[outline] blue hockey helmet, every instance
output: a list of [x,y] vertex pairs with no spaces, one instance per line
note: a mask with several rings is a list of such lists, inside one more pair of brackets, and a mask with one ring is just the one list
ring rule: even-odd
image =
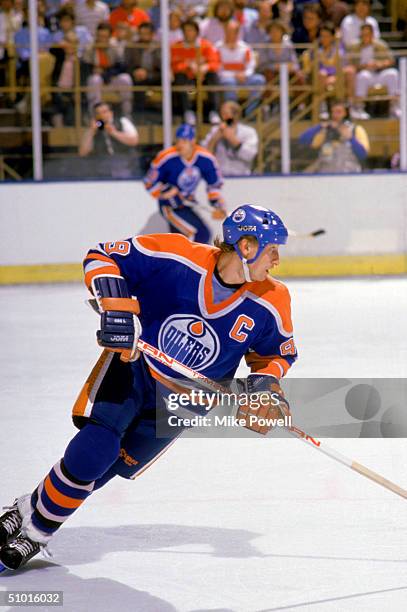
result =
[[234,210],[225,220],[223,224],[223,238],[225,243],[233,245],[240,258],[244,259],[237,243],[242,237],[249,236],[255,237],[258,241],[259,247],[255,256],[251,260],[247,260],[247,263],[253,263],[259,256],[265,247],[269,244],[286,244],[288,237],[288,231],[284,224],[278,215],[272,211],[263,207],[246,204]]
[[179,126],[176,131],[175,135],[175,139],[177,139],[194,140],[196,136],[194,127],[192,125],[184,123]]

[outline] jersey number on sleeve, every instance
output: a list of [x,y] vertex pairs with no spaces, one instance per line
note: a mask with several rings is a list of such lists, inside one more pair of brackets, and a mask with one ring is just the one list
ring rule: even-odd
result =
[[295,345],[294,340],[295,339],[291,338],[290,339],[284,342],[280,345],[280,353],[282,356],[291,355],[295,355],[297,351]]
[[104,243],[104,248],[105,252],[109,255],[113,253],[114,254],[125,256],[129,253],[130,249],[130,243],[127,241],[118,241],[116,242],[110,242]]

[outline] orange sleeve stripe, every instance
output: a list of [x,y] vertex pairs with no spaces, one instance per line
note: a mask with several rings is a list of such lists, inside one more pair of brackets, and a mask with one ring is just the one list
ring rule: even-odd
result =
[[101,254],[97,253],[90,253],[85,257],[84,261],[93,260],[103,261],[104,262],[111,263],[115,266],[115,263],[113,259],[106,255]]
[[251,368],[252,373],[258,373],[271,374],[280,378],[282,374],[285,375],[291,365],[283,358],[277,355],[265,356],[258,355],[257,353],[249,353],[245,355],[246,364]]
[[108,275],[121,276],[120,269],[115,264],[111,266],[104,266],[90,271],[85,274],[85,283],[88,288],[90,288],[93,278],[97,276],[104,275]]
[[155,198],[157,198],[159,197],[161,193],[161,189],[150,190],[150,195]]
[[52,501],[56,504],[69,509],[75,509],[81,506],[84,500],[85,499],[76,499],[65,495],[59,492],[54,486],[51,481],[49,476],[46,477],[44,485],[46,492]]

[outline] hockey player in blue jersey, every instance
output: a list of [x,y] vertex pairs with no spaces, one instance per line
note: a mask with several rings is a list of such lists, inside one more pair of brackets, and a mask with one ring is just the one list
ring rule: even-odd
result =
[[236,210],[223,222],[223,241],[214,246],[192,243],[183,236],[163,234],[145,235],[115,242],[101,243],[89,251],[84,261],[85,281],[98,304],[101,315],[97,341],[104,349],[78,397],[73,409],[73,420],[79,431],[69,443],[63,455],[31,494],[20,496],[0,519],[0,562],[7,568],[16,570],[46,546],[52,536],[92,493],[117,475],[132,479],[152,464],[179,435],[179,431],[164,439],[156,436],[156,406],[163,394],[183,387],[184,381],[170,368],[136,351],[139,337],[190,367],[213,379],[232,379],[243,356],[251,370],[247,383],[248,394],[263,392],[271,399],[262,416],[287,414],[288,406],[278,383],[296,359],[291,319],[289,292],[285,286],[270,276],[268,271],[279,263],[279,246],[287,242],[287,231],[281,219],[269,209],[244,204]]
[[210,230],[201,218],[193,211],[199,205],[195,198],[195,193],[201,178],[207,183],[207,192],[209,203],[213,208],[212,217],[222,220],[225,216],[223,199],[220,191],[223,181],[216,159],[209,151],[196,143],[194,127],[184,123],[176,130],[176,142],[175,146],[165,149],[159,153],[153,161],[144,181],[146,188],[153,197],[157,198],[161,214],[166,220],[171,232],[184,234],[188,239],[207,244],[210,239]]

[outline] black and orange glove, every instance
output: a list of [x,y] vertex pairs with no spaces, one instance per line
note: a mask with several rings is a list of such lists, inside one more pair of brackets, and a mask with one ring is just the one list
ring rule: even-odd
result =
[[248,398],[246,403],[239,404],[236,415],[236,419],[244,419],[245,423],[244,427],[261,434],[265,435],[275,426],[277,419],[283,419],[291,415],[288,402],[285,398],[278,379],[274,377],[260,374],[250,374],[243,386],[244,399]]

